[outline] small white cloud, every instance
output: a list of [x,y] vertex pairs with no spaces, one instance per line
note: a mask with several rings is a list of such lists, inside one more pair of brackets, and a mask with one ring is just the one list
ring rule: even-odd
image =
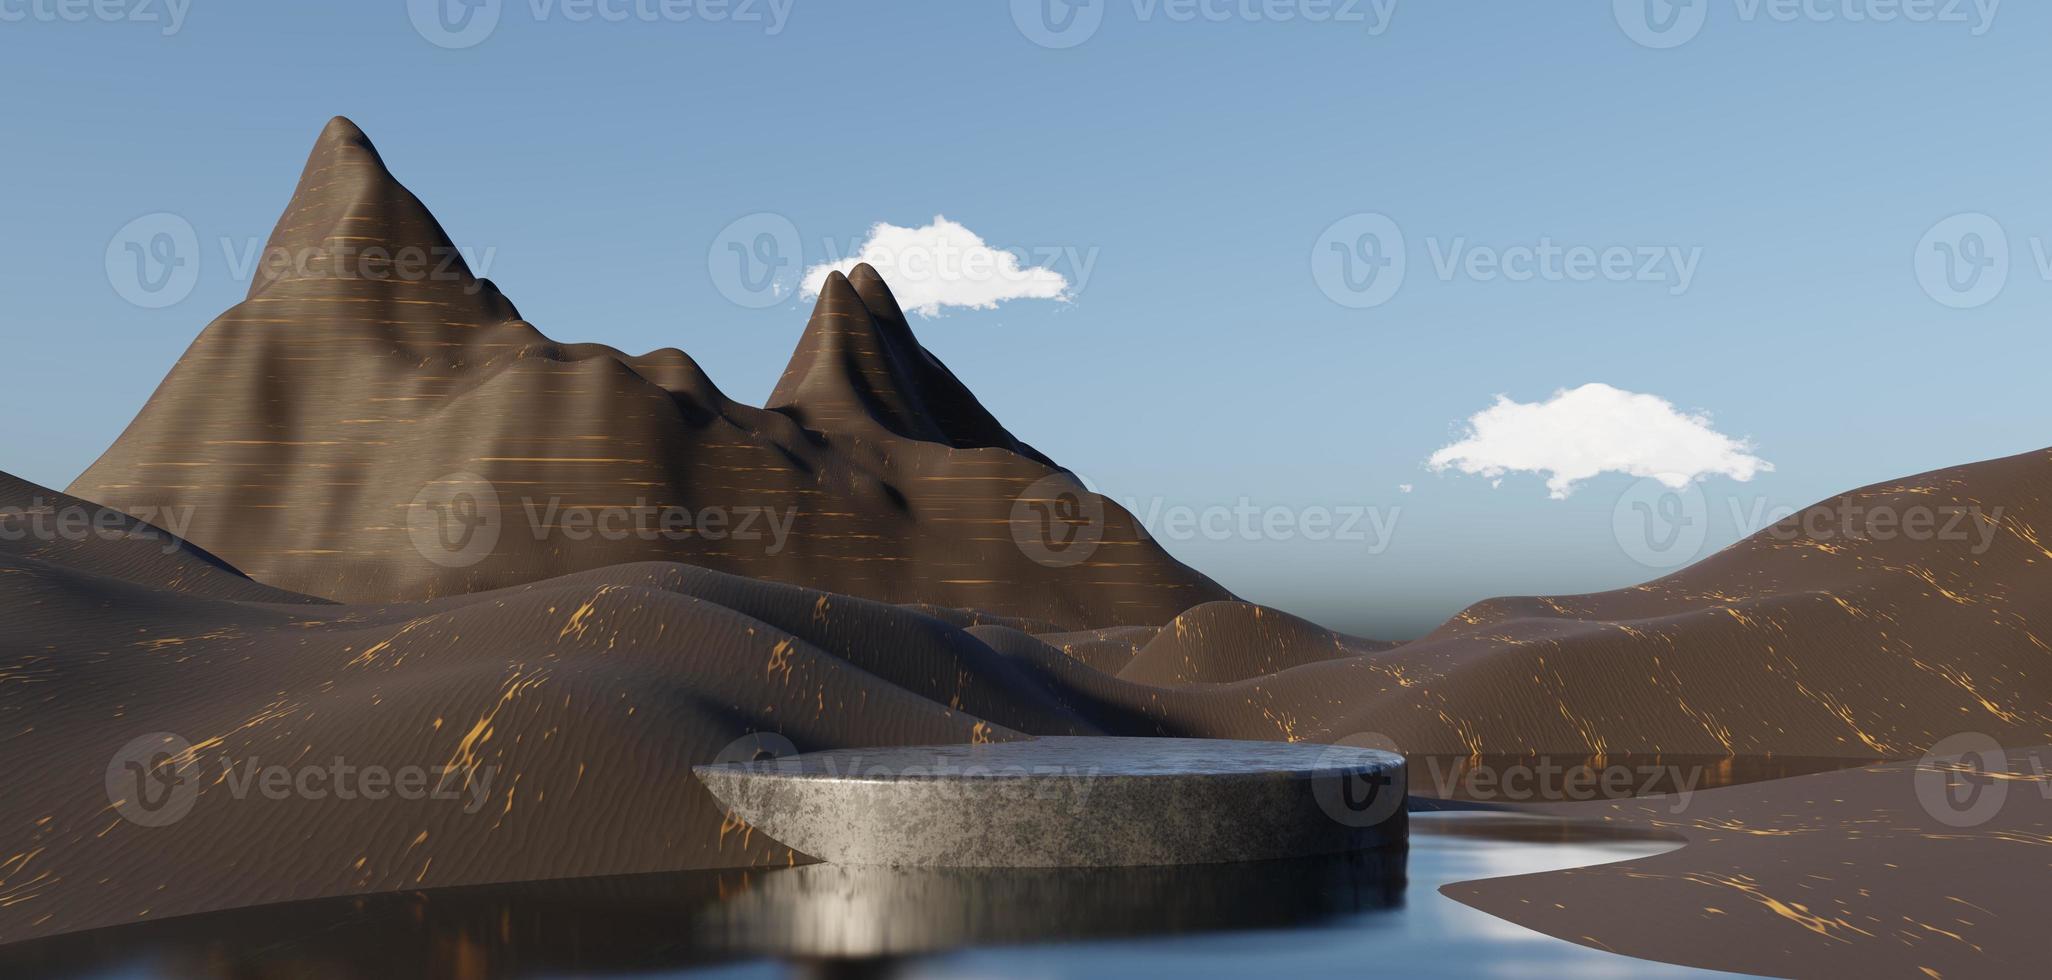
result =
[[1401,493],[1408,494],[1412,492],[1415,487],[1409,483],[1405,483],[1398,485],[1398,489]]
[[1705,415],[1684,413],[1662,397],[1625,391],[1605,384],[1595,383],[1557,392],[1547,401],[1522,404],[1500,394],[1495,404],[1469,418],[1467,437],[1432,454],[1427,465],[1436,472],[1452,469],[1493,479],[1494,487],[1507,472],[1547,473],[1547,486],[1554,500],[1567,497],[1579,482],[1609,471],[1658,480],[1677,490],[1707,475],[1720,474],[1744,482],[1774,466],[1750,453],[1751,445],[1716,432]]
[[831,271],[849,272],[859,263],[870,263],[886,281],[904,309],[926,317],[936,317],[946,308],[993,309],[1002,301],[1018,299],[1051,299],[1064,302],[1070,300],[1068,279],[1052,269],[1022,265],[1020,252],[996,248],[962,225],[937,215],[931,224],[916,229],[878,222],[854,255],[843,260],[809,267],[801,285],[806,297],[817,297]]

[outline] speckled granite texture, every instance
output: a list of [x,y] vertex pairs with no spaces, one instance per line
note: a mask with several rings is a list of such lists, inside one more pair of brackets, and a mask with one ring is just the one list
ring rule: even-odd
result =
[[1405,767],[1401,757],[1375,750],[1313,744],[1192,739],[1051,737],[1003,743],[821,752],[753,762],[700,766],[694,770],[735,817],[804,854],[836,864],[906,867],[1102,867],[1218,863],[1330,854],[1401,843],[1405,836]]

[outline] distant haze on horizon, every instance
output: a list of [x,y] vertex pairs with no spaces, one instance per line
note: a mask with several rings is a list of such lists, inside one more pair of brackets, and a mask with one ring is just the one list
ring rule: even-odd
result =
[[[799,277],[943,233],[1021,252],[1022,264],[997,292],[892,284],[935,312],[912,327],[1010,430],[1135,512],[1171,553],[1244,596],[1356,633],[1405,639],[1489,595],[1575,593],[1638,584],[1816,500],[1866,484],[2052,444],[2042,371],[2052,340],[2052,200],[2042,176],[2052,139],[2027,109],[2052,96],[2041,53],[2052,11],[2035,5],[1966,6],[1969,22],[1779,20],[1719,2],[1687,40],[1622,24],[1619,5],[1358,4],[1364,23],[1269,20],[1179,21],[1160,6],[1106,1],[1066,34],[1008,4],[757,4],[768,21],[669,22],[573,20],[562,6],[502,3],[481,41],[418,27],[405,0],[312,7],[199,1],[177,23],[0,21],[0,76],[12,89],[0,221],[11,379],[0,391],[0,469],[61,490],[115,439],[199,330],[248,291],[248,269],[328,117],[347,113],[527,319],[558,340],[686,350],[732,398],[763,402],[811,310]],[[165,256],[127,250],[123,229],[162,213],[192,229],[177,303],[132,302],[116,281]],[[737,295],[719,263],[789,229],[797,245],[770,300]],[[1526,452],[1583,473],[1520,470]]]

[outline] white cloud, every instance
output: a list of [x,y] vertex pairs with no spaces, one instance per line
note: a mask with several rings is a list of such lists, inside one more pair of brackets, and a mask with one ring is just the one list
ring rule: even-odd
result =
[[1002,301],[1020,299],[1070,300],[1068,279],[1052,269],[1022,265],[1020,252],[995,248],[961,224],[937,215],[927,227],[909,228],[878,222],[855,254],[839,262],[816,265],[807,270],[801,285],[807,298],[817,296],[831,271],[850,272],[858,263],[869,263],[882,275],[903,307],[924,317],[936,317],[946,308],[993,309]]
[[1412,484],[1408,483],[1398,484],[1398,490],[1402,493],[1407,494],[1412,493],[1414,488]]
[[1469,418],[1466,437],[1433,453],[1427,464],[1435,471],[1452,469],[1497,480],[1508,472],[1547,473],[1547,487],[1555,500],[1567,497],[1579,482],[1609,471],[1658,480],[1677,490],[1707,475],[1720,474],[1744,482],[1774,466],[1750,453],[1751,445],[1716,432],[1705,415],[1684,413],[1662,397],[1627,391],[1593,382],[1574,389],[1557,391],[1549,401],[1522,404],[1500,394],[1495,404]]

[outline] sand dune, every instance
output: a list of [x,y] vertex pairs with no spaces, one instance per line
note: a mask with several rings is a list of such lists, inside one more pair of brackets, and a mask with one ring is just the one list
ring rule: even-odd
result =
[[1212,602],[1184,611],[1147,641],[1117,673],[1118,678],[1137,683],[1166,686],[1239,681],[1264,676],[1307,663],[1369,654],[1393,648],[1396,644],[1363,640],[1328,630],[1294,616],[1276,610],[1240,602]]
[[1688,846],[1656,857],[1551,873],[1466,882],[1441,889],[1447,896],[1562,939],[1618,953],[1719,970],[1774,976],[2009,977],[2039,974],[2045,944],[2041,910],[2047,859],[2052,856],[2052,802],[2044,766],[2052,749],[2015,749],[1981,781],[1997,786],[1985,820],[1965,825],[1940,818],[1956,814],[1934,796],[1951,759],[1901,763],[1702,792],[1684,802],[1668,798],[1549,806],[1547,812],[1681,837]]
[[[1914,542],[1842,542],[1829,549],[1764,534],[1678,575],[1616,594],[1481,603],[1429,638],[1393,648],[1331,634],[1267,609],[1211,604],[1162,629],[1033,635],[1017,628],[670,563],[624,564],[511,588],[414,603],[342,606],[276,593],[182,547],[121,561],[134,541],[10,545],[0,560],[10,632],[0,642],[0,708],[14,793],[0,807],[10,839],[0,850],[0,940],[242,904],[416,887],[782,862],[798,857],[723,821],[686,769],[752,732],[776,733],[803,749],[1089,733],[1332,740],[1374,730],[1416,755],[1480,752],[1913,755],[1946,734],[1973,728],[2017,744],[2045,734],[2046,679],[2032,667],[2045,614],[2044,555],[2029,520],[2052,473],[2052,454],[2035,453],[1873,487],[1818,505],[1826,512],[1890,501],[2007,503],[1985,553]],[[238,796],[229,772],[339,758],[354,766],[450,768],[465,775],[460,799],[399,802]],[[197,787],[189,814],[167,827],[139,826],[107,792],[106,771],[132,739],[170,732],[194,748],[153,771]],[[55,496],[13,480],[1,508]]]
[[[2038,451],[1874,485],[1823,501],[1676,574],[1633,588],[1593,595],[1493,600],[1476,604],[1427,637],[1378,657],[1313,665],[1282,674],[1292,691],[1331,688],[1350,676],[1399,673],[1407,686],[1351,698],[1343,709],[1322,713],[1313,737],[1376,729],[1415,751],[1788,755],[1905,758],[1962,729],[1985,732],[2013,745],[2040,744],[2052,736],[2052,554],[2045,547],[2052,522],[2052,451]],[[1893,521],[1932,522],[1931,531],[1866,530]]]
[[[249,584],[238,599],[195,594],[189,566],[148,562],[117,571],[63,564],[17,546],[0,553],[8,633],[0,639],[0,738],[11,790],[0,803],[0,941],[86,926],[300,898],[451,884],[791,861],[788,851],[723,820],[688,771],[749,731],[776,731],[805,746],[948,742],[1011,737],[1013,730],[948,705],[952,702],[1039,729],[1089,730],[1047,690],[947,626],[894,608],[668,564],[622,566],[501,591],[383,607],[314,603]],[[354,769],[423,770],[450,798],[271,798],[237,779],[251,769],[321,770],[338,758]],[[158,732],[176,735],[137,790],[165,789],[149,801],[109,793],[127,745]],[[803,637],[693,592],[784,619]],[[163,826],[149,825],[184,793],[190,810]],[[813,640],[858,654],[851,661],[814,645]],[[338,777],[309,776],[324,794]]]

